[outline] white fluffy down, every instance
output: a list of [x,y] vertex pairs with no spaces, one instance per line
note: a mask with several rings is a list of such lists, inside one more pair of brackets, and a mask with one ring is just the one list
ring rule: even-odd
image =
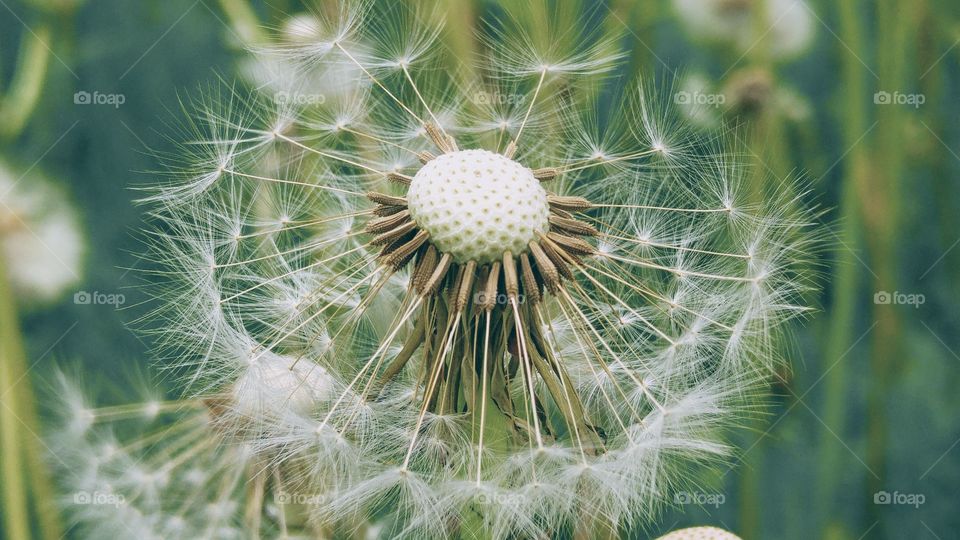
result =
[[273,354],[265,354],[258,356],[235,384],[233,395],[237,412],[244,416],[257,417],[266,412],[277,412],[289,409],[301,414],[307,413],[315,407],[318,401],[326,399],[331,391],[331,381],[326,369],[309,361],[297,362],[295,359]]

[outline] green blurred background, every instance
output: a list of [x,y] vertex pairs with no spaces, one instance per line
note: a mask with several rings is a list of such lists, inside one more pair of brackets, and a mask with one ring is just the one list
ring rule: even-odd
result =
[[[823,255],[824,288],[818,298],[819,311],[797,330],[791,353],[793,370],[774,385],[768,417],[734,436],[741,449],[731,468],[697,493],[678,498],[658,530],[710,523],[736,532],[748,540],[759,538],[960,538],[960,417],[960,225],[960,3],[948,0],[787,0],[701,0],[750,15],[735,39],[716,35],[724,28],[689,21],[689,2],[662,0],[557,0],[583,6],[582,23],[624,33],[623,46],[631,54],[622,71],[648,73],[675,87],[674,98],[703,127],[731,126],[753,171],[767,178],[798,176],[810,183],[809,200],[828,209],[823,219],[831,249]],[[275,28],[304,7],[294,0],[246,2],[229,0],[0,0],[0,157],[20,189],[41,174],[60,187],[75,205],[87,249],[72,283],[47,303],[0,284],[0,349],[2,353],[4,526],[8,538],[22,533],[10,524],[11,505],[49,504],[54,496],[36,487],[31,500],[17,500],[11,478],[36,474],[40,426],[32,417],[29,387],[39,395],[40,413],[55,368],[64,365],[97,386],[122,396],[132,373],[149,362],[148,345],[127,327],[138,313],[138,234],[144,210],[132,202],[158,165],[150,152],[172,150],[170,126],[180,115],[180,101],[213,80],[236,80],[245,45],[260,39],[251,23]],[[515,0],[421,0],[448,12],[447,45],[465,54],[476,47],[465,30]],[[83,294],[122,295],[122,301],[83,303]],[[796,51],[780,51],[800,38],[806,42]],[[112,103],[96,103],[96,96],[114,96]]]

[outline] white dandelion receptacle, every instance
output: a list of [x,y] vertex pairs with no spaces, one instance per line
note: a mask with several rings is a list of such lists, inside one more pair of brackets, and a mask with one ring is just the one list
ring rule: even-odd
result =
[[488,263],[501,258],[505,251],[520,253],[526,251],[529,243],[548,231],[549,209],[546,192],[531,170],[505,156],[485,150],[463,150],[439,156],[420,169],[413,178],[407,195],[411,218],[430,234],[431,239],[441,252],[450,253],[457,262],[465,263],[471,260],[481,263]]

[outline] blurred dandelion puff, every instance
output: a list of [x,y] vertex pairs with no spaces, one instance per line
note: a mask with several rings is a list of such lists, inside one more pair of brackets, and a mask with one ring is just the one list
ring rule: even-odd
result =
[[745,55],[760,52],[775,60],[791,59],[806,51],[812,43],[816,26],[812,9],[805,0],[673,0],[674,8],[682,24],[691,35],[700,39],[728,45]]
[[41,303],[55,300],[80,279],[85,246],[76,210],[70,200],[61,188],[37,173],[31,173],[25,177],[17,174],[4,163],[0,162],[0,254],[13,289],[22,299]]

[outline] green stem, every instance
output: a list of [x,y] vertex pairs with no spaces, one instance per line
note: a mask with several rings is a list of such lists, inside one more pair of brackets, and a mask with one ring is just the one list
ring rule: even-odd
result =
[[20,438],[21,433],[16,386],[16,366],[22,362],[23,352],[19,334],[17,316],[2,260],[0,260],[0,459],[2,459],[2,492],[5,538],[28,540],[31,536],[27,486],[25,482],[22,458],[24,454]]
[[[476,6],[473,0],[442,0],[446,23],[443,30],[443,39],[454,57],[450,67],[458,69],[454,73],[460,75],[464,84],[473,85],[479,82],[479,76],[475,63],[469,60],[476,57],[479,51],[476,36]],[[432,7],[436,4],[435,0],[423,3]]]
[[739,495],[737,532],[744,538],[760,538],[760,517],[761,513],[760,478],[759,468],[762,468],[765,440],[758,440],[752,449],[750,463],[742,464],[739,470]]
[[[878,121],[875,162],[871,186],[862,186],[861,195],[868,203],[864,216],[871,233],[867,237],[872,256],[875,278],[875,291],[896,292],[898,280],[896,253],[899,229],[902,174],[905,160],[902,136],[907,127],[905,108],[896,104],[877,107]],[[873,494],[884,489],[888,439],[888,401],[901,346],[901,324],[895,305],[889,303],[874,305],[875,330],[872,335],[870,386],[868,390],[867,445],[866,462],[874,474],[868,476],[866,500],[870,518],[879,521],[889,514],[871,502]],[[909,92],[905,75],[905,61],[913,34],[912,2],[898,0],[877,3],[878,23],[878,60],[881,89],[890,92]]]
[[[931,69],[927,75],[921,79],[920,91],[926,98],[924,106],[924,122],[936,136],[929,135],[926,147],[925,161],[934,180],[934,195],[937,205],[941,249],[945,251],[956,241],[956,232],[960,227],[960,221],[953,203],[959,193],[951,170],[951,161],[949,153],[942,151],[937,137],[942,139],[951,120],[943,114],[946,88],[944,71],[940,69]],[[944,46],[948,47],[953,43],[952,36],[949,44],[945,45],[944,35],[949,33],[943,26],[949,27],[951,19],[941,17],[947,8],[934,0],[920,0],[918,8],[923,13],[918,46],[918,66],[931,66],[936,65]],[[960,270],[960,248],[948,251],[941,269]],[[960,275],[954,274],[952,279],[956,280]]]
[[29,476],[29,483],[32,493],[34,508],[40,532],[40,537],[46,540],[59,540],[63,538],[63,531],[56,505],[56,495],[48,467],[43,458],[46,448],[38,437],[41,432],[33,388],[25,365],[26,355],[20,354],[20,364],[14,366],[18,372],[17,378],[22,377],[17,385],[17,394],[16,399],[20,406],[20,419],[27,431],[24,442],[26,457],[26,469]]
[[[867,180],[869,156],[866,147],[856,143],[867,129],[867,123],[863,96],[868,95],[865,83],[866,71],[854,53],[843,53],[841,74],[844,108],[844,145],[852,148],[844,165],[840,204],[841,228],[838,232],[839,249],[833,272],[833,296],[831,304],[831,318],[823,359],[825,398],[822,417],[826,426],[839,437],[844,438],[848,398],[847,355],[854,338],[853,329],[857,313],[856,304],[862,271],[853,249],[861,243],[861,215],[857,186]],[[818,510],[816,514],[825,537],[829,531],[842,528],[837,515],[827,515],[837,507],[834,499],[846,454],[844,449],[825,429],[821,436],[818,464]],[[864,49],[861,12],[855,2],[841,2],[836,5],[840,11],[840,32],[845,43],[860,55]]]
[[0,101],[0,138],[11,139],[19,135],[25,126],[28,119],[35,109],[42,92],[51,54],[48,43],[51,37],[50,29],[45,24],[37,27],[31,32],[24,31],[15,74],[8,92]]

